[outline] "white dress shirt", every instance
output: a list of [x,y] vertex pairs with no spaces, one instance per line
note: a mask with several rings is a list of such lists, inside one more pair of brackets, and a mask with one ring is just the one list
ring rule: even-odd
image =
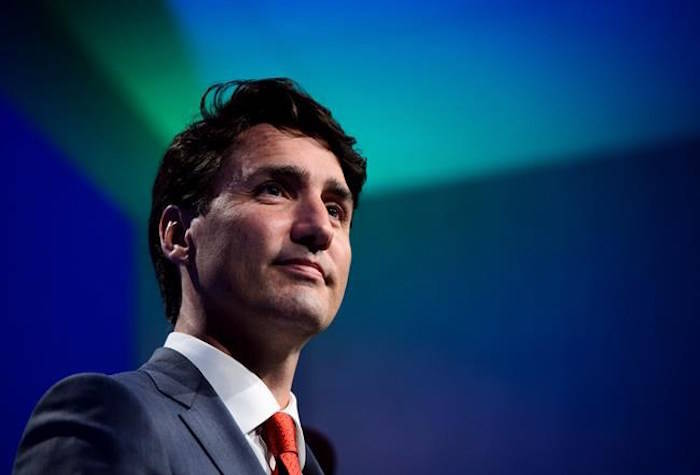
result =
[[296,397],[290,391],[290,399],[287,407],[281,408],[272,393],[262,380],[235,359],[196,337],[178,332],[171,332],[163,345],[182,354],[200,371],[222,401],[245,436],[264,469],[270,475],[275,462],[267,452],[266,445],[261,435],[261,424],[275,413],[281,411],[291,416],[296,424],[298,457],[302,470],[305,464],[305,444],[298,413]]

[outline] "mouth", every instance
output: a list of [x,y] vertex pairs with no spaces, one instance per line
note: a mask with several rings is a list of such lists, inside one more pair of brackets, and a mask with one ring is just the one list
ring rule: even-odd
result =
[[277,262],[277,265],[290,272],[316,280],[326,281],[326,275],[321,265],[308,259],[300,258],[293,258],[291,259],[285,259]]

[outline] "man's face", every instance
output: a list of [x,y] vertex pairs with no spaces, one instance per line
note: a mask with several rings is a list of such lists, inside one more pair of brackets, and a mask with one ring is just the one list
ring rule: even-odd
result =
[[292,135],[263,124],[248,129],[240,138],[240,146],[222,167],[214,198],[206,215],[195,217],[188,232],[195,252],[194,261],[197,284],[207,318],[217,318],[217,324],[241,331],[260,333],[276,329],[308,337],[326,328],[332,321],[341,303],[347,282],[351,258],[349,235],[352,212],[352,199],[339,162],[335,155],[312,138]]

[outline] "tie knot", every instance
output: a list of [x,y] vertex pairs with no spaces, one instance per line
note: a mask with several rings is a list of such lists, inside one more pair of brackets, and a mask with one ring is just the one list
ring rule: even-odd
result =
[[271,454],[277,457],[284,453],[297,453],[296,434],[296,429],[294,420],[288,414],[281,412],[277,412],[263,423],[263,429],[262,433],[263,439],[267,445]]

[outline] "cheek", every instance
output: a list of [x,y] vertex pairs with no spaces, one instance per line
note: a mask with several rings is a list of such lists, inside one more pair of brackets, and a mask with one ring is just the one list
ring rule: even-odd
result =
[[253,268],[263,267],[269,264],[278,255],[283,243],[284,234],[281,226],[276,226],[274,220],[265,220],[265,216],[255,216],[232,223],[229,234],[235,237],[230,244],[232,254],[234,258],[237,256],[249,266]]
[[[201,284],[203,287],[211,290],[218,289],[218,291],[228,288],[231,285],[226,282],[230,279],[231,267],[231,262],[235,262],[236,256],[234,250],[240,247],[238,236],[231,235],[225,226],[219,225],[210,227],[206,230],[207,234],[200,239],[196,251],[197,274]],[[222,236],[227,236],[226,240]]]
[[241,263],[246,253],[241,251],[255,241],[240,231],[246,229],[237,220],[225,215],[216,215],[210,212],[209,219],[196,229],[194,236],[196,244],[196,260],[200,277],[205,285],[213,279],[221,280],[225,274],[236,271],[236,263]]
[[336,253],[336,258],[335,260],[337,268],[339,282],[343,290],[347,283],[350,268],[351,264],[352,255],[351,248],[347,241],[341,245]]

